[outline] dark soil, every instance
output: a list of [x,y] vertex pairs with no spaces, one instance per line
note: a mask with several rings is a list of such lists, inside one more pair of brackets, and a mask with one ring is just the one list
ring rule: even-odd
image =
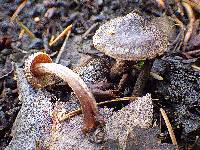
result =
[[[22,22],[37,38],[32,39],[25,33],[20,37],[21,28],[15,19],[12,23],[10,19],[17,8],[23,2],[20,0],[0,0],[0,94],[0,149],[4,149],[9,143],[12,138],[10,135],[11,129],[21,105],[21,103],[18,99],[17,83],[15,77],[14,64],[17,63],[23,66],[24,61],[30,54],[40,51],[46,51],[55,60],[58,53],[65,39],[60,40],[57,44],[49,47],[48,43],[53,35],[58,36],[68,25],[73,24],[72,31],[67,42],[66,47],[60,59],[59,63],[74,69],[80,75],[90,88],[94,94],[97,101],[102,101],[111,99],[118,97],[131,96],[132,91],[140,69],[136,69],[126,72],[129,74],[128,81],[125,81],[118,92],[117,89],[121,76],[113,80],[109,75],[112,64],[116,61],[99,52],[93,47],[92,38],[97,28],[106,21],[115,17],[124,15],[134,10],[139,10],[148,17],[152,15],[159,16],[163,14],[163,10],[159,8],[155,2],[149,2],[133,0],[97,0],[93,1],[87,0],[43,1],[28,1],[17,17],[18,21]],[[155,111],[154,122],[160,125],[162,133],[158,136],[162,139],[162,142],[171,143],[168,131],[162,118],[159,111],[160,107],[164,108],[169,117],[177,138],[179,146],[184,149],[200,149],[200,139],[199,141],[200,132],[200,70],[191,66],[200,66],[199,53],[187,55],[183,52],[181,47],[178,52],[173,52],[173,48],[169,53],[162,56],[154,62],[152,71],[163,77],[164,81],[159,81],[151,77],[147,82],[143,94],[147,93],[151,93],[154,99],[159,99],[154,101]],[[65,93],[66,87],[61,83],[47,88],[50,92],[54,93],[56,97],[64,102],[70,95]],[[186,52],[199,49],[200,43],[198,43],[200,26],[197,26],[196,31],[192,36],[186,47]],[[180,19],[186,24],[189,22],[186,14]],[[175,3],[169,3],[175,14],[177,13],[175,7]],[[96,23],[99,23],[87,34],[84,33]],[[124,105],[114,104],[114,107],[118,109]],[[195,12],[196,18],[199,18],[199,11]],[[89,70],[90,66],[94,66],[95,69]],[[39,17],[39,21],[35,21],[36,17]],[[78,67],[80,64],[85,67]],[[52,103],[56,100],[52,98]]]

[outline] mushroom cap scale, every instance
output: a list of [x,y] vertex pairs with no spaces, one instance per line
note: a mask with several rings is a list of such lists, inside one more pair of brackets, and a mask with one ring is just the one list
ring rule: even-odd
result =
[[129,60],[134,61],[146,59],[150,59],[154,58],[158,55],[163,54],[166,50],[168,46],[169,34],[173,31],[172,24],[167,17],[157,17],[150,20],[146,20],[141,16],[138,13],[132,12],[123,17],[119,17],[111,20],[102,25],[96,32],[93,38],[93,43],[95,48],[109,56],[119,60]]

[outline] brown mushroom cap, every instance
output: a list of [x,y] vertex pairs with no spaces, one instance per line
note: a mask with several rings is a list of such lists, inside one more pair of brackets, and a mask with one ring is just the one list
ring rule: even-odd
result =
[[52,60],[48,55],[41,52],[39,52],[33,55],[29,56],[30,57],[26,60],[24,69],[25,75],[27,79],[27,80],[33,87],[40,88],[46,87],[46,86],[54,84],[56,81],[54,80],[56,77],[52,75],[47,74],[42,76],[39,75],[35,72],[34,68],[36,64],[41,63],[52,63]]
[[154,58],[158,55],[162,54],[166,51],[168,44],[169,37],[169,33],[173,31],[172,22],[166,17],[157,17],[153,19],[147,21],[141,16],[138,13],[132,12],[123,17],[119,17],[111,20],[102,25],[96,32],[93,38],[93,43],[95,48],[109,56],[110,56],[116,59],[138,61],[136,60],[150,59]]

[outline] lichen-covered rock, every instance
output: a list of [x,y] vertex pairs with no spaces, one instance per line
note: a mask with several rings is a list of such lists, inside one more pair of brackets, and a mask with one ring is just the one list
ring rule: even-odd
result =
[[156,17],[150,20],[145,20],[142,16],[135,12],[131,12],[125,16],[112,19],[104,24],[98,29],[93,37],[93,43],[96,48],[107,55],[119,60],[119,59],[124,60],[133,60],[133,61],[145,59],[151,59],[155,57],[164,53],[167,49],[169,41],[169,35],[174,32],[172,20],[171,22],[167,16],[163,17]]

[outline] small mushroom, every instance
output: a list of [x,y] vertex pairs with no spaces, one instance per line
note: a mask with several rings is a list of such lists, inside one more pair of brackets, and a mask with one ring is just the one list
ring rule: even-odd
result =
[[[125,61],[137,61],[141,60],[152,59],[162,54],[167,50],[169,38],[169,34],[174,31],[174,24],[167,16],[161,17],[154,17],[148,21],[142,16],[138,13],[132,12],[125,16],[112,19],[104,24],[98,29],[93,37],[93,43],[95,48],[109,56],[115,58],[117,62],[114,68],[117,66],[123,66],[125,63]],[[117,73],[116,69],[111,69],[111,76],[115,76]]]
[[88,132],[95,128],[99,125],[101,125],[104,123],[102,118],[99,113],[96,102],[93,95],[92,94],[83,80],[75,73],[70,69],[66,67],[59,64],[54,63],[53,64],[51,59],[47,54],[40,52],[37,53],[29,57],[25,63],[25,74],[27,78],[27,81],[33,86],[37,88],[45,87],[46,86],[50,83],[52,83],[54,79],[59,78],[60,78],[70,86],[76,95],[80,102],[81,108],[82,106],[83,117],[84,127],[83,132]]

